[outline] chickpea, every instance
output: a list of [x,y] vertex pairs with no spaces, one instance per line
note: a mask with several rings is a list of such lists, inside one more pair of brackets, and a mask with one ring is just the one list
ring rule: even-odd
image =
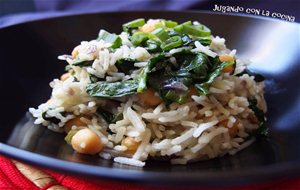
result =
[[222,71],[222,72],[227,73],[231,73],[234,69],[233,65],[229,65],[225,67],[224,67]]
[[61,75],[60,80],[63,81],[67,80],[71,75],[70,73],[63,73],[65,74]]
[[149,23],[142,26],[140,30],[140,31],[145,33],[149,33],[155,30],[156,28],[156,24],[158,23],[154,22],[153,23]]
[[122,140],[121,144],[122,146],[126,146],[127,148],[127,150],[123,153],[133,154],[135,153],[140,144],[140,142],[135,141],[135,139],[131,137],[126,137],[126,138]]
[[151,88],[147,89],[145,92],[141,93],[138,93],[138,96],[141,101],[142,102],[147,105],[153,107],[159,105],[162,101],[162,99],[158,96],[155,95],[155,91]]
[[87,154],[93,155],[99,152],[103,149],[103,144],[100,138],[96,133],[91,130],[87,128],[80,130],[73,136],[71,140],[71,144],[74,150],[78,152],[78,153]]
[[237,135],[238,129],[238,122],[235,122],[232,127],[229,128],[228,125],[228,120],[226,120],[228,119],[224,120],[220,122],[219,121],[219,126],[224,126],[222,127],[228,128],[228,130],[230,137],[235,137]]
[[219,58],[221,62],[230,61],[234,61],[234,58],[232,56],[225,54],[224,55],[220,55]]
[[81,117],[83,116],[80,116],[76,117],[66,122],[65,127],[64,125],[64,130],[67,134],[72,128],[73,125],[74,127],[74,125],[78,127],[80,126],[82,127],[86,127],[87,125],[86,123],[81,120]]

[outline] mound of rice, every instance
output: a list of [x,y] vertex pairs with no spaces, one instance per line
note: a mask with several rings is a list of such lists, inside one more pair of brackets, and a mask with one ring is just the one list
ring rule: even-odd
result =
[[[59,79],[55,79],[49,84],[53,90],[51,97],[47,102],[40,105],[37,109],[31,108],[29,110],[35,118],[35,124],[43,125],[56,132],[67,132],[67,142],[73,146],[72,141],[73,136],[83,128],[87,128],[97,135],[103,148],[96,153],[104,159],[113,159],[115,162],[143,167],[148,158],[169,158],[172,164],[185,164],[191,161],[210,159],[228,154],[234,154],[251,144],[255,139],[256,135],[264,130],[264,114],[267,108],[264,98],[264,84],[259,75],[247,70],[248,61],[239,58],[236,54],[236,50],[230,50],[226,48],[224,38],[212,36],[208,28],[197,22],[179,24],[173,21],[167,21],[162,19],[154,20],[150,19],[145,23],[144,19],[138,19],[123,25],[124,31],[118,35],[101,30],[98,39],[90,41],[84,41],[73,50],[72,55],[63,55],[58,57],[68,63],[67,68],[68,72]],[[208,73],[197,82],[190,84],[178,81],[168,84],[160,83],[159,89],[155,88],[155,83],[150,80],[151,74],[162,68],[157,67],[149,71],[149,65],[163,53],[163,62],[171,68],[178,68],[177,73],[183,70],[180,64],[188,64],[178,61],[182,56],[201,55],[212,63],[217,64],[228,62],[230,72],[225,71],[224,66],[209,84]],[[171,43],[175,40],[170,36],[177,32],[178,37],[189,37],[190,41],[187,45]],[[145,45],[152,37],[160,46],[159,50],[154,51]],[[166,32],[173,41],[168,42],[160,32]],[[176,93],[170,98],[165,94],[166,90]],[[123,64],[126,68],[130,63],[130,70],[124,72],[124,68],[119,66]],[[153,93],[145,97],[140,95],[149,92],[151,88]],[[208,84],[206,93],[202,89],[204,83]],[[130,81],[138,81],[136,86],[132,87]],[[120,91],[118,95],[114,94],[110,95],[113,90]],[[225,56],[232,59],[223,61],[220,59]],[[125,83],[132,90],[128,91],[124,87]],[[140,77],[148,71],[148,76],[144,78]],[[169,44],[173,44],[172,48],[165,48]],[[143,78],[147,81],[141,86]],[[144,41],[138,44],[141,37]],[[194,32],[203,30],[200,34]],[[121,85],[112,90],[117,84]],[[195,74],[191,69],[189,73]]]

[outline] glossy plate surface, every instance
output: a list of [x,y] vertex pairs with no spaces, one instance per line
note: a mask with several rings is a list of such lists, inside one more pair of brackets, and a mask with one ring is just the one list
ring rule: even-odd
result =
[[[283,177],[300,176],[300,73],[299,24],[283,22],[284,21],[248,17],[192,12],[122,12],[120,13],[104,13],[72,16],[55,18],[31,22],[0,29],[0,84],[1,114],[0,153],[37,165],[83,176],[157,184],[220,185],[246,183]],[[232,49],[237,49],[239,56],[253,60],[252,69],[266,75],[266,98],[269,110],[267,115],[271,138],[259,140],[249,147],[235,155],[186,165],[171,166],[168,162],[148,161],[145,168],[139,168],[117,164],[97,157],[78,155],[64,142],[63,135],[52,132],[43,127],[32,125],[32,119],[26,112],[29,107],[36,107],[49,98],[51,90],[48,84],[53,78],[58,77],[63,73],[65,64],[57,60],[57,55],[70,53],[75,46],[84,40],[91,40],[95,38],[101,28],[118,33],[121,29],[121,24],[130,20],[140,18],[164,18],[178,21],[197,20],[206,25],[212,30],[214,34],[225,38],[227,46]]]

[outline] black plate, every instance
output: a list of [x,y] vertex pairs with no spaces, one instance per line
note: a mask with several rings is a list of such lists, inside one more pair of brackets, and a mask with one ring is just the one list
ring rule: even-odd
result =
[[[214,185],[237,184],[277,178],[300,175],[300,85],[299,78],[300,74],[299,41],[299,25],[276,20],[249,17],[191,12],[123,12],[119,13],[103,13],[62,17],[31,22],[0,29],[0,52],[1,116],[0,153],[37,165],[83,176],[157,184]],[[181,22],[188,20],[198,20],[212,29],[214,35],[218,35],[227,38],[227,47],[237,49],[239,56],[252,59],[254,64],[250,67],[266,76],[266,98],[269,110],[267,114],[271,137],[267,139],[261,139],[246,149],[233,156],[228,156],[207,161],[189,164],[185,166],[172,166],[168,162],[148,161],[145,168],[139,168],[122,165],[95,157],[79,155],[73,152],[69,146],[63,141],[63,135],[51,132],[44,127],[34,126],[29,115],[25,114],[29,107],[35,107],[49,98],[51,90],[48,84],[54,77],[58,77],[64,70],[65,65],[57,60],[58,55],[68,53],[81,41],[94,39],[97,35],[100,28],[115,32],[120,32],[122,23],[139,17],[150,18],[162,18],[171,19]]]

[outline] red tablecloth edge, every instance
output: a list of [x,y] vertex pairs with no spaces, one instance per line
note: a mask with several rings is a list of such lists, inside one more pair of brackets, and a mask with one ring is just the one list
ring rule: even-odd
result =
[[[125,183],[119,182],[114,182],[107,180],[91,180],[84,177],[81,178],[52,171],[48,170],[40,169],[57,180],[54,182],[41,189],[36,186],[24,176],[23,176],[11,161],[7,157],[0,156],[0,189],[16,190],[21,189],[39,190],[43,190],[57,184],[61,185],[70,189],[83,190],[89,189],[90,190],[107,190],[111,189],[118,190],[138,190],[169,189],[165,187],[151,186],[144,187],[144,186],[140,184]],[[239,186],[219,188],[209,188],[205,187],[189,188],[183,188],[186,189],[191,189],[228,190],[264,190],[268,189],[273,190],[296,190],[300,189],[300,178],[295,179],[285,179],[268,182],[264,182],[245,186]],[[183,189],[178,187],[179,188],[168,188],[171,189]]]

